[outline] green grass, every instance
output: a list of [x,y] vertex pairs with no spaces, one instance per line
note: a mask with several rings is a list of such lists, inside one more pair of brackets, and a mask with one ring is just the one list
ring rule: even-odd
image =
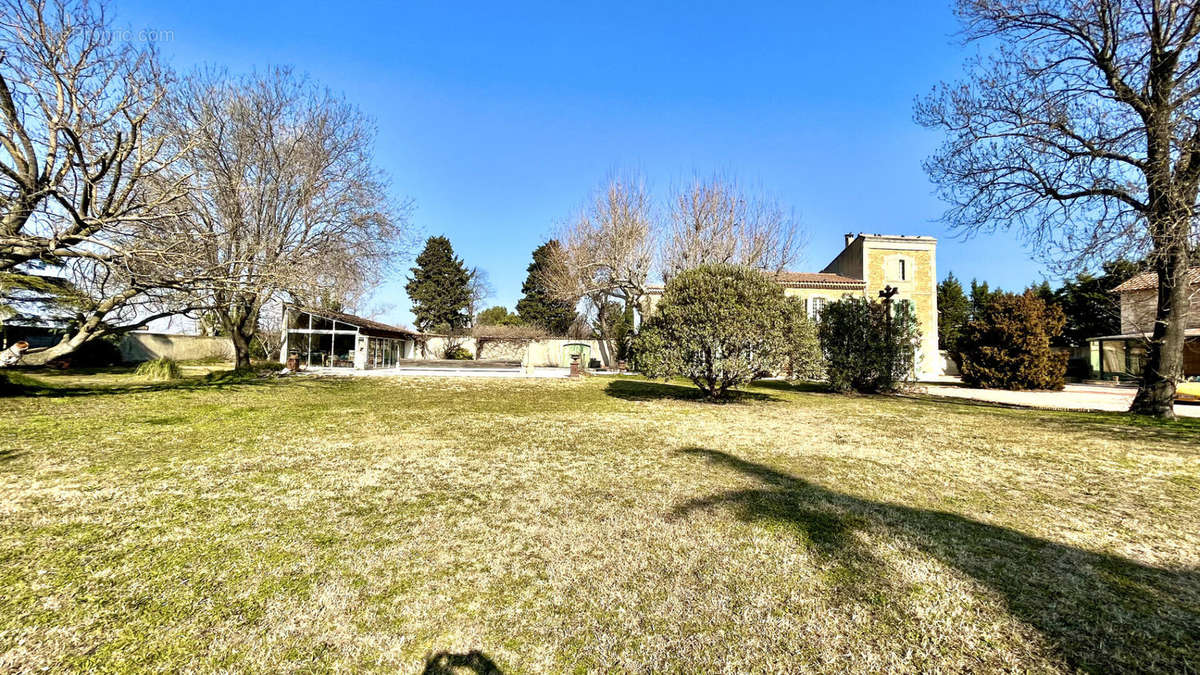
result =
[[0,397],[0,670],[419,671],[427,664],[513,672],[580,671],[1195,671],[1200,656],[1200,424],[1147,422],[1120,415],[1022,411],[922,398],[844,397],[772,384],[749,388],[729,404],[705,404],[691,388],[618,377],[582,380],[239,378],[186,367],[184,381],[151,383],[128,371],[22,376],[23,397]]

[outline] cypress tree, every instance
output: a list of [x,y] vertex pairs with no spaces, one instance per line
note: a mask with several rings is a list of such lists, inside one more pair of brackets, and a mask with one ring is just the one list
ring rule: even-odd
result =
[[442,236],[428,238],[424,248],[416,260],[416,266],[411,269],[412,274],[405,288],[412,301],[416,327],[423,332],[431,329],[453,331],[465,327],[469,322],[467,311],[470,299],[470,275],[461,259],[457,258],[448,239]]
[[521,320],[529,324],[541,326],[550,334],[559,336],[566,335],[576,315],[574,303],[557,299],[552,296],[546,282],[545,275],[554,257],[559,254],[561,244],[556,240],[550,240],[533,251],[533,260],[527,269],[528,275],[522,287],[524,297],[518,301],[516,308]]
[[971,305],[961,283],[951,272],[937,287],[937,307],[939,315],[938,331],[939,335],[939,349],[954,350],[959,336],[969,319],[971,309]]

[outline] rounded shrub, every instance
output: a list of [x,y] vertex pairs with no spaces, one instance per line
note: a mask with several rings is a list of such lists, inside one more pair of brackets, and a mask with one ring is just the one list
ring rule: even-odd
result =
[[1061,335],[1065,324],[1065,315],[1059,306],[1047,303],[1033,291],[1022,294],[1002,293],[992,298],[964,329],[958,344],[963,382],[973,387],[1019,390],[1059,390],[1064,388],[1068,354],[1055,352],[1051,347],[1051,340]]
[[729,389],[765,376],[795,372],[811,373],[812,364],[799,362],[813,357],[814,352],[794,342],[811,338],[812,328],[775,282],[757,269],[728,265],[706,265],[681,273],[669,281],[653,315],[646,320],[630,348],[634,367],[646,376],[654,378],[686,377],[711,398],[722,398]]
[[916,350],[920,335],[915,317],[908,303],[895,302],[888,305],[860,297],[850,297],[826,305],[821,313],[819,335],[830,387],[838,392],[857,391],[863,393],[874,393],[898,390],[913,378]]

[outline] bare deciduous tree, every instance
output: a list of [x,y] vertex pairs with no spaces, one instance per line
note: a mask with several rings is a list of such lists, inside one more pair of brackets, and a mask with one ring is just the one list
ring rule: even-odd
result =
[[643,183],[635,179],[613,178],[597,193],[589,206],[558,234],[559,253],[545,272],[546,285],[558,298],[574,301],[599,294],[627,299],[642,308],[655,261],[657,232],[651,199]]
[[191,144],[181,167],[190,187],[185,216],[173,221],[175,241],[187,244],[194,268],[219,270],[207,284],[194,284],[201,301],[210,307],[234,342],[237,367],[249,366],[249,348],[263,307],[280,298],[304,304],[333,300],[352,302],[385,274],[385,267],[405,247],[403,208],[392,208],[383,178],[372,163],[374,128],[354,107],[287,69],[278,68],[259,74],[233,79],[218,73],[199,74],[187,81],[173,111],[178,136]]
[[647,310],[651,275],[658,271],[664,279],[701,264],[720,263],[740,264],[778,273],[799,258],[804,237],[796,221],[775,201],[747,194],[731,179],[717,177],[697,182],[673,195],[668,210],[657,209],[643,183],[638,179],[612,178],[599,190],[589,206],[557,234],[562,249],[545,274],[547,285],[558,298],[575,301],[587,298],[596,307],[611,300],[631,304],[644,315]]
[[917,106],[917,120],[925,126],[945,129],[949,139],[925,166],[951,207],[946,218],[956,227],[968,232],[1016,228],[1059,261],[1080,265],[1092,260],[1147,256],[1158,277],[1157,311],[1142,382],[1130,411],[1172,418],[1175,385],[1182,372],[1182,351],[1188,311],[1187,268],[1197,248],[1196,204],[1200,173],[1200,16],[1195,2],[1092,0],[959,0],[958,9],[968,41],[999,45],[989,58],[971,61],[965,83],[942,86]]
[[484,303],[495,295],[495,288],[491,283],[487,271],[478,267],[472,267],[469,273],[469,294],[467,310],[471,324],[475,325],[478,315],[484,308]]
[[259,317],[255,340],[261,349],[262,357],[266,360],[274,360],[280,358],[280,352],[282,347],[283,311],[280,302],[264,307]]
[[161,216],[160,207],[180,195],[180,188],[146,191],[145,182],[160,175],[173,158],[161,129],[152,120],[165,98],[167,78],[149,47],[115,40],[101,5],[80,0],[3,0],[0,4],[0,124],[5,128],[0,137],[0,270],[8,270],[35,259],[55,260],[76,254],[76,247],[91,238],[101,238],[109,227]]
[[662,252],[662,272],[665,280],[683,271],[707,264],[737,264],[777,274],[798,261],[804,240],[799,225],[777,201],[747,194],[732,180],[715,176],[706,180],[696,180],[671,196]]
[[187,309],[175,303],[183,278],[170,267],[176,260],[174,250],[157,248],[153,231],[159,221],[170,216],[170,205],[183,194],[184,186],[165,177],[181,146],[170,142],[160,119],[169,79],[150,48],[115,40],[103,4],[69,0],[4,0],[0,2],[0,170],[0,274],[0,291],[6,304],[18,304],[29,297],[22,287],[33,278],[55,279],[61,292],[57,299],[70,325],[70,332],[57,346],[26,356],[26,362],[36,364],[69,353],[92,338],[133,328],[156,316]]

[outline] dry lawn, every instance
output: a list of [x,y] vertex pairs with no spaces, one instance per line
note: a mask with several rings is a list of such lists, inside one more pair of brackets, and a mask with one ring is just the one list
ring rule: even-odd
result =
[[779,386],[753,387],[729,405],[698,402],[687,387],[608,377],[579,382],[446,379],[189,380],[148,386],[129,374],[47,378],[35,396],[0,398],[0,670],[401,671],[658,671],[1196,671],[1200,657],[1200,424],[1146,424],[1120,415],[1018,411],[930,399],[842,397]]

